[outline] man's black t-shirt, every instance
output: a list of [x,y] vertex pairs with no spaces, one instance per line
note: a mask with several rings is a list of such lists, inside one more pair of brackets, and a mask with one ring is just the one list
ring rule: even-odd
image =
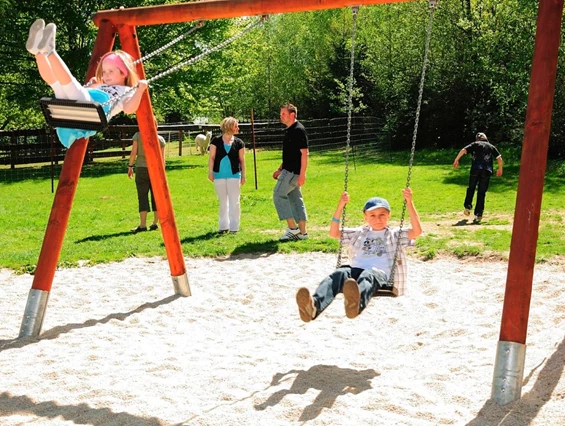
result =
[[472,156],[472,160],[471,171],[482,170],[486,170],[493,174],[493,160],[497,158],[501,155],[497,148],[487,141],[475,141],[465,147],[466,152]]
[[296,121],[286,129],[283,141],[282,164],[283,169],[284,169],[295,174],[300,174],[301,164],[301,155],[302,157],[301,149],[308,149],[308,139],[306,131],[303,125],[300,122]]

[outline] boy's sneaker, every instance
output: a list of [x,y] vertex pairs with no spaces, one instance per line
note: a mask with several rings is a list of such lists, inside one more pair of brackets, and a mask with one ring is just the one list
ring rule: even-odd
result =
[[465,216],[469,216],[470,214],[470,209],[464,209],[464,212],[463,212]]
[[43,36],[41,40],[37,46],[38,51],[43,54],[47,55],[55,51],[55,47],[56,25],[53,23],[51,23],[46,25],[43,32]]
[[302,321],[306,322],[310,322],[315,317],[317,310],[313,300],[308,289],[302,286],[297,292],[296,296],[296,300],[299,310],[300,317]]
[[343,291],[344,299],[345,313],[348,318],[352,319],[358,316],[359,312],[360,304],[360,293],[358,284],[354,278],[348,278],[344,284]]
[[301,239],[298,235],[301,235],[300,231],[297,227],[296,229],[287,228],[287,230],[284,235],[279,238],[279,241],[293,241]]
[[37,19],[31,26],[29,30],[29,34],[28,39],[26,43],[26,48],[31,54],[35,55],[39,53],[38,46],[43,37],[43,32],[45,27],[45,23],[43,19]]
[[305,240],[309,238],[309,237],[308,233],[299,233],[297,237],[299,237],[296,239],[301,240]]
[[475,215],[473,222],[476,223],[480,223],[482,219],[482,216]]

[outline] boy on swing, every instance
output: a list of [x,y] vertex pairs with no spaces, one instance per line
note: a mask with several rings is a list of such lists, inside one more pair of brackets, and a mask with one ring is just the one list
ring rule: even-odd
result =
[[[401,245],[398,253],[394,270],[394,295],[401,295],[405,293],[406,285],[407,266],[404,248],[422,233],[420,219],[413,202],[411,188],[404,188],[403,193],[412,227],[406,229],[390,228],[388,224],[390,217],[390,206],[387,200],[379,197],[370,198],[365,204],[363,210],[366,226],[343,229],[343,246],[350,246],[350,265],[340,267],[322,281],[312,296],[307,288],[303,287],[298,290],[296,297],[300,318],[305,322],[309,322],[319,316],[329,305],[338,293],[344,293],[345,314],[349,318],[355,318],[363,311],[377,290],[382,289],[391,290],[389,280],[393,266],[397,244]],[[341,239],[340,219],[344,209],[351,197],[345,191],[341,196],[331,222],[329,234],[332,238]]]

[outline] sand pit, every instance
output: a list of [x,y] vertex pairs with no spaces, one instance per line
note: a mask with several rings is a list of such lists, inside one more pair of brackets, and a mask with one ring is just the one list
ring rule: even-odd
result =
[[0,270],[0,378],[0,425],[266,425],[401,425],[544,426],[565,424],[565,277],[563,265],[538,265],[535,272],[522,400],[500,408],[489,400],[503,300],[507,264],[499,262],[468,262],[446,259],[424,262],[411,258],[408,296],[375,299],[361,316],[351,321],[345,317],[341,295],[315,322],[301,323],[293,297],[298,287],[305,285],[312,288],[335,267],[335,255],[316,254],[243,256],[226,259],[186,259],[192,297],[175,297],[166,260],[132,258],[123,262],[57,271],[40,339],[16,339],[33,277]]

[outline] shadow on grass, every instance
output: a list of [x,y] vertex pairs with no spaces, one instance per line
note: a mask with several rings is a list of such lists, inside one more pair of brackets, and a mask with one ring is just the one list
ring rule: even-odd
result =
[[[94,241],[99,241],[117,237],[129,236],[130,235],[135,235],[135,232],[131,231],[123,231],[125,232],[111,233],[113,234],[97,235],[89,236],[79,240],[75,241],[76,244],[85,242]],[[217,232],[207,232],[207,233],[190,237],[186,237],[181,240],[181,244],[189,244],[194,242],[199,241],[209,240],[221,237]],[[164,241],[160,245],[164,247]],[[146,232],[152,232],[151,230]]]
[[[248,242],[235,247],[230,256],[239,256],[244,254],[249,256],[249,258],[259,258],[272,255],[279,252],[279,244],[282,244],[277,240],[267,240],[269,241]],[[231,260],[230,258],[225,260]]]
[[[50,181],[52,172],[55,182],[57,182],[61,173],[62,163],[53,166],[53,172],[50,165],[40,166],[35,167],[29,166],[23,166],[12,169],[0,169],[0,181],[4,184],[15,184],[20,182],[29,181],[37,182],[43,180]],[[96,162],[88,164],[84,164],[81,173],[81,178],[95,178],[117,174],[125,174],[127,169],[125,166],[126,160],[118,160],[110,162]],[[207,167],[203,165],[186,164],[173,160],[167,161],[166,172],[175,171],[182,171]]]
[[[258,258],[271,255],[280,251],[279,246],[280,242],[277,240],[271,240],[267,241],[248,242],[238,245],[225,255],[227,257],[218,257],[215,259],[221,261],[234,260],[235,256],[247,255],[251,258]],[[222,238],[229,238],[229,236],[221,235],[216,232],[206,232],[208,233],[190,237],[186,237],[181,240],[181,244],[190,244],[196,242],[201,242],[207,240],[212,240]]]
[[463,219],[453,224],[452,226],[456,227],[467,226],[472,226],[483,225],[486,223],[484,222],[477,222],[473,220],[465,219]]
[[[193,236],[186,237],[181,240],[181,244],[187,249],[188,255],[200,256],[202,251],[198,244],[203,242],[204,251],[210,252],[204,257],[212,257],[218,261],[224,261],[235,260],[244,258],[249,259],[254,259],[267,257],[273,254],[280,253],[315,251],[325,251],[329,243],[322,241],[312,241],[307,245],[303,242],[280,242],[278,238],[268,239],[264,237],[257,237],[252,241],[245,241],[245,239],[252,237],[226,234],[222,235],[215,231]],[[195,244],[196,252],[190,253],[192,249],[191,244]],[[257,238],[264,238],[260,240]]]
[[216,232],[207,232],[207,233],[190,237],[186,237],[180,240],[181,244],[189,244],[198,241],[208,240],[221,237],[221,235]]
[[[125,174],[125,163],[123,159],[121,162],[95,163],[85,164],[81,172],[81,176],[88,177],[97,177],[106,176],[114,174]],[[174,160],[168,162],[166,166],[166,171],[187,170],[198,168],[203,168],[204,166],[195,165],[176,162]]]
[[486,225],[487,223],[488,222],[480,221],[482,222],[477,222],[473,220],[465,219],[463,219],[457,222],[452,225],[453,227],[472,226]]
[[75,241],[75,245],[76,244],[93,241],[101,241],[106,240],[112,238],[127,236],[136,234],[132,231],[124,231],[122,232],[114,233],[110,234],[96,235],[89,236]]

